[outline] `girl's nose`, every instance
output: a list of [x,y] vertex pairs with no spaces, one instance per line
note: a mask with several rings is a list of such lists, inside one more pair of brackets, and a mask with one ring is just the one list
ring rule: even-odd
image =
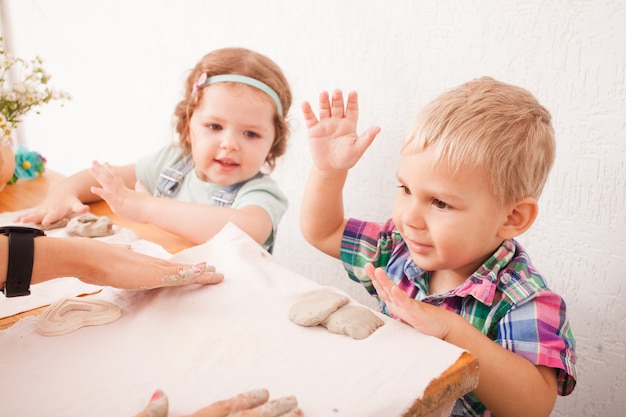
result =
[[221,140],[220,147],[225,150],[234,151],[240,150],[239,149],[239,143],[237,138],[234,134],[227,132],[225,132]]

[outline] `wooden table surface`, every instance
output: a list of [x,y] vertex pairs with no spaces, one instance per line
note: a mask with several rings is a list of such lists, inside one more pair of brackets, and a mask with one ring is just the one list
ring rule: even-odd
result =
[[[446,410],[455,399],[476,388],[478,381],[478,360],[468,353],[463,353],[459,359],[438,378],[432,381],[428,386],[422,398],[415,401],[413,405],[403,417],[441,416],[442,411]],[[15,184],[7,185],[4,190],[0,192],[0,212],[16,211],[32,207],[42,202],[52,187],[64,178],[61,174],[48,170],[45,174],[33,180],[21,181]],[[108,205],[104,202],[91,203],[91,212],[97,215],[106,215],[118,226],[134,230],[140,238],[159,244],[172,254],[193,246],[192,243],[180,237],[149,224],[139,224],[122,218],[112,213]],[[36,309],[5,318],[0,318],[0,330],[9,327],[22,318],[27,316],[40,314],[46,307]]]

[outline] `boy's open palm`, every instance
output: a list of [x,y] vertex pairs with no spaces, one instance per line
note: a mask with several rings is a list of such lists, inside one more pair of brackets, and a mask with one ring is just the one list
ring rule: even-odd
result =
[[350,92],[344,109],[343,93],[339,90],[334,90],[331,102],[328,92],[321,92],[319,100],[319,120],[315,115],[309,102],[304,102],[302,106],[303,115],[308,131],[310,149],[314,163],[319,170],[346,170],[352,168],[358,161],[380,131],[379,127],[371,127],[359,136],[356,131],[358,116],[358,97],[356,92]]
[[444,340],[448,334],[450,325],[449,319],[455,316],[453,313],[447,311],[411,298],[390,279],[382,268],[376,268],[370,263],[365,266],[365,271],[371,279],[379,297],[386,303],[390,313],[396,318],[410,325],[425,334],[437,337]]

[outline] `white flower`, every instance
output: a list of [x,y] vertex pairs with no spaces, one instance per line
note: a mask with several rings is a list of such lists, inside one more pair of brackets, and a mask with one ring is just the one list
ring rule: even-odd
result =
[[37,56],[29,62],[6,54],[3,44],[3,39],[0,35],[0,139],[3,135],[8,136],[20,121],[22,116],[44,104],[52,100],[68,101],[72,98],[67,92],[53,88],[48,85],[51,76],[42,68],[42,59]]

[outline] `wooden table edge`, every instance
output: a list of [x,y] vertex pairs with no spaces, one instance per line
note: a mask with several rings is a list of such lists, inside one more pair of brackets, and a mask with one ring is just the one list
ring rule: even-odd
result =
[[422,398],[416,400],[411,407],[402,417],[412,417],[425,416],[424,412],[431,413],[436,411],[440,408],[442,404],[451,404],[458,398],[473,390],[478,386],[479,372],[479,366],[477,358],[467,352],[463,352],[457,361],[437,378],[430,382],[426,389]]

